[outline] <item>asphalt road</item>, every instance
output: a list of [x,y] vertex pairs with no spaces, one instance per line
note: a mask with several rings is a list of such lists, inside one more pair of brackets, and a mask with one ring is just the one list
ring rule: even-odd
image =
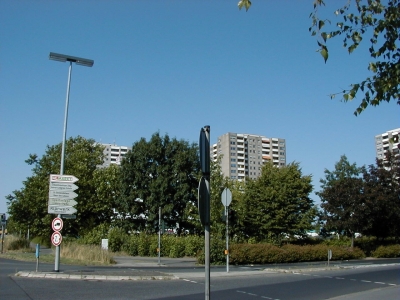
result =
[[[233,267],[233,272],[237,269],[235,276],[227,277],[211,277],[211,298],[220,300],[249,299],[269,299],[274,300],[305,299],[309,300],[320,299],[335,299],[340,300],[349,299],[362,300],[377,299],[399,299],[400,291],[400,265],[388,265],[382,260],[377,260],[376,264],[361,261],[351,269],[319,270],[311,268],[306,269],[302,264],[297,268],[292,265],[284,266],[290,272],[286,273],[272,270],[255,272],[261,266]],[[139,266],[134,268],[150,272],[162,269],[163,272],[181,275],[180,279],[170,280],[150,280],[122,281],[46,279],[17,277],[13,276],[17,271],[26,270],[34,270],[36,264],[7,260],[0,258],[0,300],[19,300],[66,299],[70,300],[115,299],[189,300],[204,299],[204,274],[201,267],[194,268],[188,263],[183,265],[170,263],[163,267]],[[77,266],[61,266],[65,270],[73,270]],[[90,270],[101,270],[110,268],[84,267]],[[224,271],[222,267],[212,269],[212,273]],[[42,268],[51,270],[53,265],[41,265]],[[117,269],[132,269],[132,267],[117,267]],[[390,264],[397,260],[388,260]]]

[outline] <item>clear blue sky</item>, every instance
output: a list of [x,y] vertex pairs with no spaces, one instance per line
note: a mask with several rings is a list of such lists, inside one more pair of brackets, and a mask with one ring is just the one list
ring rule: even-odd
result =
[[[360,100],[349,103],[332,100],[327,96],[363,79],[369,74],[366,68],[368,60],[367,44],[350,56],[342,47],[341,38],[330,43],[330,57],[326,65],[317,51],[316,39],[307,32],[311,22],[309,15],[313,8],[313,0],[254,0],[249,12],[237,10],[237,0],[212,0],[94,1],[83,0],[35,1],[3,0],[0,4],[0,130],[1,137],[0,158],[0,212],[6,211],[6,195],[22,187],[22,183],[31,173],[31,167],[24,162],[31,152],[43,156],[46,146],[61,143],[68,69],[68,64],[48,60],[49,51],[92,59],[96,62],[92,68],[73,65],[67,137],[80,135],[101,142],[130,146],[142,137],[149,138],[156,132],[197,143],[200,129],[204,125],[211,125],[211,140],[214,144],[218,136],[228,132],[246,133],[285,138],[287,143],[287,162],[299,161],[304,174],[312,174],[315,190],[319,190],[319,182],[325,168],[332,169],[342,154],[346,154],[350,161],[361,165],[375,163],[374,135],[399,127],[400,107],[393,102],[368,109],[358,117],[352,115]],[[337,7],[327,7],[324,11],[330,14]],[[335,6],[346,2],[334,0]]]

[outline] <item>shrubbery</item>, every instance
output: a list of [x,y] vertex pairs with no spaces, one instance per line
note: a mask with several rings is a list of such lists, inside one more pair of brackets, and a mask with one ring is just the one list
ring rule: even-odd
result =
[[[350,249],[351,239],[341,236],[340,239],[333,238],[329,240],[305,239],[280,246],[267,243],[256,243],[250,238],[247,243],[230,243],[230,263],[235,264],[258,264],[321,261],[327,260],[327,253],[330,248],[333,255],[332,260],[339,260],[358,259],[366,256],[381,257],[400,257],[400,245],[389,245],[395,241],[389,240],[382,242],[372,238],[364,237],[355,239],[355,248]],[[115,252],[123,251],[132,256],[158,256],[158,234],[151,235],[143,233],[130,235],[120,228],[110,228],[104,225],[100,225],[79,239],[79,243],[100,245],[102,238],[108,238],[110,251]],[[179,236],[164,234],[161,238],[161,256],[174,258],[183,257],[196,257],[198,263],[204,264],[204,236],[189,235],[185,236]],[[211,237],[210,246],[210,263],[215,264],[222,264],[226,263],[225,248],[225,238],[218,237]]]
[[329,247],[325,245],[309,245],[301,246],[288,244],[280,247],[269,244],[235,244],[230,247],[230,262],[237,265],[246,264],[257,264],[280,263],[315,261],[322,261],[327,260],[328,249],[332,249],[332,260],[339,260],[356,259],[365,257],[363,251],[358,248],[352,249],[347,247],[333,246]]
[[378,258],[391,258],[400,257],[400,246],[398,243],[397,245],[383,246],[379,246],[376,250],[372,252],[372,256]]

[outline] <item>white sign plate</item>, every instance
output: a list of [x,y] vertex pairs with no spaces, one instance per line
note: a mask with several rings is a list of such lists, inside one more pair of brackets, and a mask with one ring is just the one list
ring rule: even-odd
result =
[[73,199],[77,197],[79,195],[72,191],[58,191],[50,190],[49,193],[49,198],[67,199]]
[[72,183],[56,182],[50,182],[50,191],[73,191],[79,188],[78,187],[78,186]]
[[232,194],[229,188],[225,188],[223,191],[222,195],[221,196],[221,200],[223,205],[225,206],[229,206],[232,200]]
[[50,198],[48,202],[48,205],[65,206],[75,206],[77,203],[77,201],[69,199],[64,199]]
[[67,175],[51,174],[50,177],[50,182],[61,182],[70,183],[74,183],[79,180],[79,179],[72,175]]
[[59,246],[61,244],[62,240],[62,236],[60,232],[56,231],[52,234],[51,239],[51,241],[54,246]]
[[48,213],[51,214],[73,214],[77,212],[77,211],[74,207],[70,206],[59,206],[52,205],[48,206]]
[[63,223],[62,219],[57,217],[58,218],[54,218],[52,222],[52,229],[55,231],[61,231],[61,230],[63,227]]

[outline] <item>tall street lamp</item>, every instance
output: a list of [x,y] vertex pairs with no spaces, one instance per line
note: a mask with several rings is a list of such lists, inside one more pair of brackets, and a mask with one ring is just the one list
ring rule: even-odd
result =
[[[79,65],[89,67],[93,67],[94,61],[90,59],[81,58],[67,55],[50,52],[49,59],[61,62],[70,62],[69,67],[67,87],[66,99],[64,121],[63,132],[62,145],[61,162],[60,171],[60,175],[64,175],[64,167],[65,149],[67,126],[68,113],[69,99],[70,87],[72,68],[72,64],[73,62]],[[56,246],[55,261],[55,267],[54,271],[59,272],[60,252],[60,246]],[[62,217],[59,214],[58,217]]]

